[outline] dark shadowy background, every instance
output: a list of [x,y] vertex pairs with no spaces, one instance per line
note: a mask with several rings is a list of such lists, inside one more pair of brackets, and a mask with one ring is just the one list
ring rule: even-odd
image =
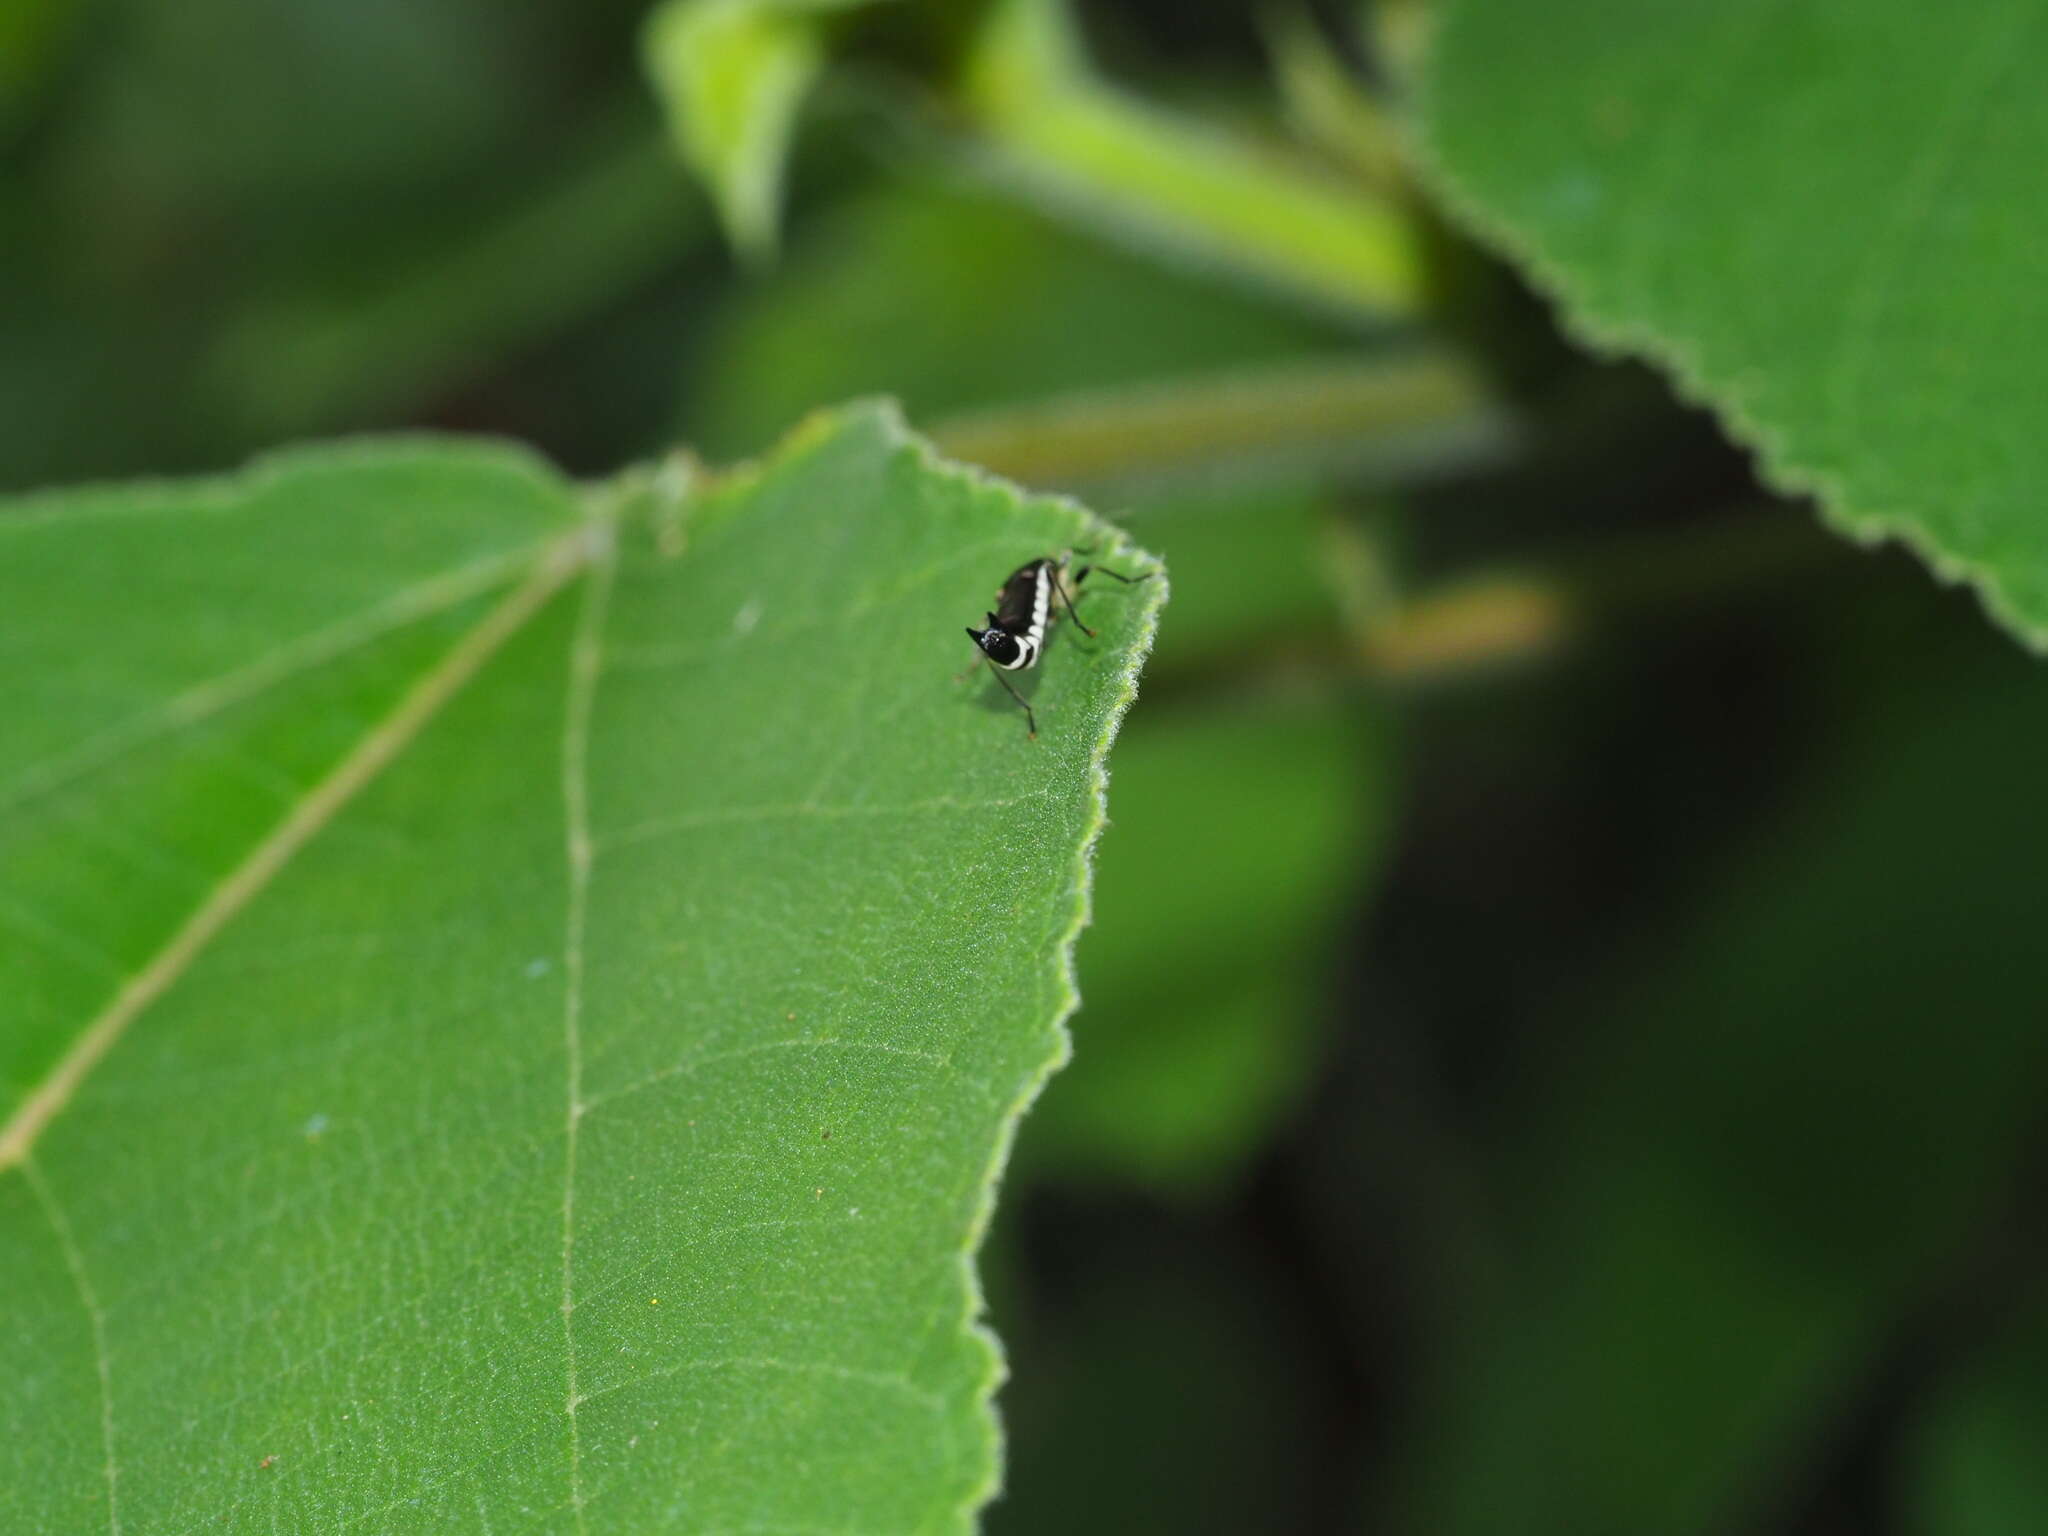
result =
[[[1381,456],[1405,473],[1303,464],[1088,495],[1172,565],[1175,602],[1116,766],[1094,929],[1083,940],[1076,1060],[1028,1123],[986,1263],[995,1319],[1011,1352],[1009,1490],[988,1520],[995,1533],[1171,1531],[1982,1533],[2048,1530],[2048,1318],[2042,1214],[2048,702],[2037,666],[1900,554],[1855,552],[1752,482],[1744,458],[1644,370],[1588,360],[1508,276],[1440,230],[1441,304],[1421,337],[1477,360],[1509,413],[1511,436],[1465,453]],[[1060,397],[1376,354],[1388,337],[1115,242],[1030,204],[890,114],[887,69],[827,84],[799,141],[780,261],[744,273],[672,155],[635,59],[638,0],[13,0],[0,27],[0,487],[212,469],[302,435],[418,426],[517,435],[591,477],[684,441],[716,460],[755,452],[814,404],[887,391],[923,426]],[[1280,134],[1262,30],[1239,5],[1106,0],[1085,10],[1104,68],[1132,89]]]

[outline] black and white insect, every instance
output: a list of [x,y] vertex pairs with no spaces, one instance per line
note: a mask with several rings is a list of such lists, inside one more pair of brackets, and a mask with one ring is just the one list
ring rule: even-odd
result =
[[1068,550],[1056,558],[1040,557],[1018,568],[999,589],[996,609],[986,614],[987,626],[965,628],[996,678],[1026,714],[1029,736],[1036,738],[1035,716],[1030,705],[1004,674],[1032,668],[1041,656],[1052,615],[1052,600],[1057,596],[1080,631],[1091,638],[1097,633],[1080,620],[1072,596],[1093,569],[1128,585],[1147,580],[1154,572],[1125,575],[1105,567],[1079,566],[1069,581],[1065,576],[1075,551]]

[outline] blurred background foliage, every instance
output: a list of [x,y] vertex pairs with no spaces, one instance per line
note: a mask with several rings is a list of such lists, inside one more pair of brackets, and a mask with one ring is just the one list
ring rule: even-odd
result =
[[1438,226],[1401,173],[1394,119],[1417,11],[1128,1],[667,6],[650,22],[641,0],[18,0],[0,12],[0,486],[213,468],[302,435],[422,426],[517,435],[587,475],[685,443],[715,462],[756,452],[816,404],[885,391],[952,452],[1095,502],[1170,562],[1175,597],[1115,772],[1072,1065],[1029,1120],[987,1260],[995,1319],[1011,1350],[1009,1490],[987,1522],[996,1531],[1889,1532],[1949,1536],[2048,1530],[2048,1232],[2040,1217],[2048,702],[2032,664],[1902,556],[1852,552],[1754,484],[1744,458],[1646,372],[1574,353],[1517,283]]

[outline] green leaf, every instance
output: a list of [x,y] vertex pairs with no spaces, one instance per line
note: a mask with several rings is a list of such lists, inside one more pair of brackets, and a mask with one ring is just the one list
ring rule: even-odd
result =
[[50,76],[66,42],[74,32],[81,7],[72,0],[19,0],[0,12],[0,132],[11,130]]
[[1558,297],[1571,324],[1598,344],[1654,357],[1718,411],[1783,489],[1817,494],[1832,525],[1857,540],[1902,539],[1944,576],[1972,582],[1995,617],[2034,647],[2048,645],[2048,525],[2039,510],[2048,446],[2035,418],[2048,316],[2040,275],[2048,208],[2036,193],[2048,146],[2048,101],[2033,77],[2048,11],[2038,0],[1954,9],[1897,0],[1696,0],[1654,7],[1604,0],[1530,6],[1452,0],[1444,6],[1426,80],[1423,122],[1452,208]]
[[823,15],[867,0],[665,0],[647,15],[641,43],[645,67],[668,114],[678,152],[707,184],[735,249],[748,258],[766,257],[774,248],[784,169],[797,112],[824,63]]
[[694,244],[712,234],[703,203],[678,195],[672,158],[639,120],[603,124],[584,141],[560,148],[565,167],[535,166],[501,209],[462,208],[394,256],[357,252],[342,271],[272,281],[235,310],[210,338],[196,373],[197,393],[215,403],[215,414],[267,437],[353,426],[423,411],[438,394],[472,382],[492,364],[561,334],[680,261]]
[[1933,1391],[1907,1438],[1908,1519],[1901,1527],[1917,1536],[2021,1536],[2040,1530],[2048,1516],[2048,1473],[2039,1454],[2048,1430],[2048,1313],[2035,1298],[2016,1319],[1997,1329],[1974,1359]]
[[969,1263],[1017,1117],[1060,1056],[1107,747],[1163,597],[1163,580],[1085,599],[1099,641],[1059,631],[1035,680],[1040,740],[988,681],[948,682],[969,651],[957,632],[1011,567],[1044,550],[1116,537],[1081,511],[945,467],[880,411],[821,417],[769,461],[692,492],[674,467],[585,496],[510,449],[440,442],[299,453],[230,480],[51,495],[0,510],[0,590],[18,725],[0,739],[0,1023],[7,1087],[0,1127],[0,1473],[21,1529],[635,1532],[661,1528],[964,1530],[995,1483],[992,1352]]

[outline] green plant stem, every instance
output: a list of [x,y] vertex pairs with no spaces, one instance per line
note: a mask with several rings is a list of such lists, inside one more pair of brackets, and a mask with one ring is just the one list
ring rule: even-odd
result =
[[1507,425],[1468,366],[1440,350],[1416,350],[1394,356],[1310,362],[1122,389],[1077,392],[1025,405],[962,414],[934,425],[930,433],[947,453],[1027,484],[1066,488],[1281,479],[1370,466],[1390,471],[1471,459],[1500,451]]
[[1292,154],[1226,133],[1212,124],[1155,107],[1104,84],[1094,76],[1058,0],[1006,0],[996,8],[962,81],[958,100],[991,150],[996,166],[1031,191],[1109,230],[1177,257],[1227,266],[1348,317],[1380,321],[1413,319],[1423,305],[1423,262],[1415,224],[1400,204]]
[[1756,592],[1823,560],[1840,559],[1841,548],[1798,512],[1776,507],[1767,513],[1735,513],[1695,527],[1629,537],[1543,566],[1509,567],[1452,578],[1405,599],[1390,600],[1383,567],[1369,542],[1347,527],[1334,536],[1334,557],[1352,649],[1361,666],[1376,676],[1401,681],[1423,681],[1556,655],[1596,631],[1668,616],[1685,616]]
[[1288,123],[1298,137],[1350,171],[1364,186],[1389,197],[1402,195],[1407,183],[1406,162],[1397,122],[1369,93],[1337,54],[1305,8],[1284,8],[1267,15],[1263,23],[1275,82]]

